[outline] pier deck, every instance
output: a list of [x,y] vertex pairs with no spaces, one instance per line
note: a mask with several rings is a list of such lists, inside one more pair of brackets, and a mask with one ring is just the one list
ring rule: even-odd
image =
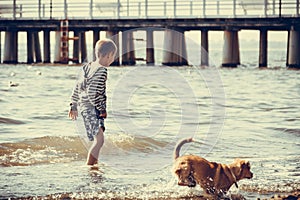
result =
[[[200,30],[204,29],[213,30],[224,30],[230,28],[253,30],[267,29],[270,30],[290,30],[290,27],[300,27],[300,18],[290,17],[284,18],[231,18],[227,19],[223,18],[201,18],[193,19],[189,18],[185,19],[178,18],[172,19],[104,19],[69,19],[69,31],[79,30],[78,29],[87,31],[96,29],[105,31],[108,30],[117,30],[121,31],[130,29],[141,28],[176,28],[188,31],[193,30]],[[42,31],[46,29],[53,31],[59,30],[60,24],[60,20],[54,19],[37,20],[27,19],[18,19],[14,20],[6,19],[0,20],[0,31],[10,31],[8,30],[26,31],[31,30]]]

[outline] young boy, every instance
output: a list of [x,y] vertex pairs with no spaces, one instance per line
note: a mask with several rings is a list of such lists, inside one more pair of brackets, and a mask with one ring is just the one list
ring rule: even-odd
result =
[[114,61],[117,48],[115,44],[112,40],[108,39],[104,39],[98,41],[95,46],[95,50],[96,60],[92,62],[85,64],[83,67],[78,80],[71,96],[71,101],[69,115],[70,119],[76,120],[78,116],[77,106],[79,106],[81,114],[82,115],[88,137],[90,141],[94,141],[88,153],[87,160],[87,165],[96,165],[98,162],[98,158],[100,150],[103,145],[104,141],[104,134],[105,129],[104,124],[104,120],[107,116],[106,107],[106,89],[107,71],[107,67]]

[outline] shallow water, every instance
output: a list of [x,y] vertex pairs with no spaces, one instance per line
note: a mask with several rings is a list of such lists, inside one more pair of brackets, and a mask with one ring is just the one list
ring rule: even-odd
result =
[[[100,156],[100,171],[91,171],[84,164],[88,146],[81,121],[72,122],[67,116],[69,99],[79,67],[56,66],[1,65],[0,84],[0,105],[2,109],[0,117],[0,198],[13,197],[46,196],[58,197],[65,193],[70,197],[83,198],[122,198],[161,199],[200,198],[203,193],[201,187],[189,188],[177,186],[175,177],[171,175],[172,155],[173,147],[179,139],[191,136],[202,142],[184,146],[181,153],[200,155],[213,162],[230,163],[236,158],[249,159],[254,175],[253,180],[240,180],[238,189],[232,186],[230,194],[239,194],[248,199],[269,197],[276,193],[300,191],[300,128],[299,124],[300,72],[283,68],[262,70],[255,68],[240,68],[234,69],[186,67],[175,68],[161,67],[110,67],[107,85],[108,105],[108,118],[106,122],[106,141]],[[9,87],[9,81],[17,83],[17,87]]]

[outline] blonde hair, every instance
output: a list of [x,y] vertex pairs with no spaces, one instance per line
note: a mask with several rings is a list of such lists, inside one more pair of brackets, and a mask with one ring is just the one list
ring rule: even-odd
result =
[[115,43],[110,39],[102,39],[98,41],[97,41],[95,45],[95,52],[96,58],[99,58],[101,56],[105,56],[111,53],[115,53],[117,51],[117,47]]

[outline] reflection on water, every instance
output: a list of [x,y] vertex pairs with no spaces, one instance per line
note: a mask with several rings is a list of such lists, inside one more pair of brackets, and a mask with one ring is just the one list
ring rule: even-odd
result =
[[[248,199],[268,197],[277,192],[292,192],[300,189],[300,153],[299,100],[300,72],[283,69],[271,70],[247,69],[218,69],[226,97],[224,102],[218,105],[226,110],[224,125],[221,116],[217,116],[212,120],[214,113],[213,101],[210,89],[202,76],[209,69],[188,67],[157,70],[150,70],[153,77],[161,77],[161,73],[170,74],[175,72],[179,74],[178,79],[166,78],[158,84],[141,84],[136,87],[129,84],[132,79],[125,79],[132,88],[122,89],[117,101],[109,101],[106,140],[100,159],[100,171],[91,171],[84,165],[87,148],[85,137],[80,121],[74,123],[67,118],[69,99],[78,68],[62,66],[58,67],[36,66],[30,67],[19,65],[2,65],[0,77],[0,104],[1,108],[0,121],[0,163],[1,167],[0,184],[0,197],[27,197],[36,195],[58,197],[66,196],[80,198],[164,198],[169,199],[192,198],[200,198],[203,194],[200,186],[193,189],[177,186],[176,179],[171,175],[172,155],[173,148],[178,139],[192,135],[204,144],[193,144],[185,146],[182,153],[201,155],[212,162],[230,163],[237,157],[250,160],[254,176],[253,180],[240,180],[239,189],[231,188],[231,194],[243,196]],[[108,99],[114,99],[117,90],[132,68],[120,67],[122,68],[110,68],[107,86]],[[148,68],[144,70],[148,74],[137,74],[133,83],[144,83],[150,80],[143,78],[150,73]],[[222,123],[222,132],[216,135],[208,134],[212,125]],[[18,83],[18,87],[11,87],[7,84],[11,81]],[[184,80],[190,89],[181,89]],[[131,127],[121,124],[130,120]],[[38,76],[36,71],[41,71]],[[126,92],[131,92],[128,96]]]

